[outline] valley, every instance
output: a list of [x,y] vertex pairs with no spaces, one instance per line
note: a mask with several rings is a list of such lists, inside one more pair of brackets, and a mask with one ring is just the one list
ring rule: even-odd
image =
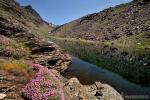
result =
[[[41,2],[36,2],[33,1],[29,3],[35,3],[34,7],[41,8],[36,10],[30,5],[22,5],[17,2],[19,1],[11,0],[0,0],[0,100],[125,100],[138,98],[139,99],[150,99],[150,24],[150,0],[134,0],[130,2],[108,8],[96,13],[86,15],[82,17],[62,25],[55,25],[50,22],[46,22],[43,18],[55,15],[57,12],[53,13],[49,16],[45,15],[49,9],[48,10],[35,5]],[[42,8],[45,16],[41,16]],[[39,15],[37,11],[41,12]]]

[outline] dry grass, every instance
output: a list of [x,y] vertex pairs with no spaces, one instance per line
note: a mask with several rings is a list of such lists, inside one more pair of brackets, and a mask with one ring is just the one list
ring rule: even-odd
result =
[[8,94],[7,95],[6,99],[24,100],[23,99],[21,91],[22,87],[26,84],[33,78],[35,74],[32,67],[29,66],[29,62],[22,60],[5,59],[1,58],[0,61],[0,71],[2,79],[0,83],[0,86],[1,92]]
[[25,47],[22,43],[18,43],[15,41],[4,36],[0,35],[0,55],[3,56],[9,57],[20,58],[25,56],[29,54],[30,53],[29,48]]
[[0,70],[4,70],[11,73],[16,73],[14,74],[29,76],[29,73],[32,68],[33,67],[29,67],[29,63],[25,62],[27,61],[21,60],[6,60],[8,61],[4,60],[2,61],[1,59],[0,66]]

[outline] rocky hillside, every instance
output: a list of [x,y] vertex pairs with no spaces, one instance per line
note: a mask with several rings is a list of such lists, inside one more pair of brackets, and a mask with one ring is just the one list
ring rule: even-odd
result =
[[69,56],[65,51],[61,49],[55,44],[54,43],[47,40],[48,33],[53,27],[42,19],[38,13],[30,6],[21,6],[14,0],[0,0],[0,99],[3,100],[11,99],[16,100],[23,100],[27,97],[22,96],[22,88],[34,78],[37,71],[31,67],[29,67],[36,63],[41,64],[47,66],[49,66],[49,68],[53,68],[59,71],[60,72],[64,72],[64,70],[68,68],[68,63],[69,65],[71,61]]
[[43,36],[47,36],[48,32],[52,30],[53,28],[52,26],[43,20],[40,16],[30,5],[26,6],[21,6],[14,0],[0,0],[0,23],[1,27],[0,28],[0,32],[1,34],[9,36],[10,35],[14,35],[18,36],[21,33],[26,32],[31,33],[35,35]]
[[[102,66],[107,69],[120,75],[132,82],[148,86],[150,85],[149,80],[150,80],[149,76],[150,60],[150,0],[134,0],[131,2],[106,9],[97,13],[87,15],[83,17],[73,21],[57,27],[53,30],[51,31],[51,35],[52,39],[56,40],[62,40],[66,42],[64,43],[60,43],[60,46],[61,45],[69,50],[74,54],[89,62],[101,67]],[[77,44],[76,41],[80,41]],[[62,45],[66,44],[66,47]],[[87,43],[87,47],[85,46]],[[90,46],[91,43],[91,48]],[[85,53],[80,53],[83,52]]]
[[98,12],[99,13],[90,14],[81,18],[66,24],[60,26],[54,29],[51,33],[51,35],[60,37],[77,38],[77,39],[80,38],[88,40],[95,40],[102,41],[115,40],[122,37],[128,37],[136,35],[143,34],[142,37],[143,38],[149,39],[150,37],[150,4],[149,0],[134,0],[134,1],[124,4],[119,5],[114,7],[111,7],[102,11]]
[[[20,59],[25,58],[29,60],[29,59],[35,62],[35,63],[44,64],[54,65],[59,60],[62,58],[62,57],[67,58],[69,57],[64,57],[63,52],[64,54],[63,50],[62,50],[52,42],[50,42],[47,40],[48,32],[52,30],[54,28],[50,24],[44,21],[40,16],[30,5],[28,6],[21,6],[14,0],[0,0],[0,46],[0,56],[3,57],[8,57],[16,59]],[[52,57],[52,52],[54,53]],[[50,60],[54,59],[53,60],[53,61]]]

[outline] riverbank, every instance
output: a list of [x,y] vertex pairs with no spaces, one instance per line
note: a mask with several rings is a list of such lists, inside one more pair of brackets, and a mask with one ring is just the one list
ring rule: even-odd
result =
[[92,43],[100,43],[97,41],[88,40],[77,38],[65,38],[53,36],[49,36],[49,38],[53,40],[54,39],[62,40],[67,41],[72,41],[77,42],[77,41],[81,42]]
[[105,68],[108,70],[118,74],[122,76],[126,79],[134,83],[144,86],[149,86],[150,78],[148,77],[149,75],[149,63],[150,63],[148,59],[150,59],[149,52],[150,54],[150,52],[147,48],[146,51],[144,48],[150,45],[147,44],[146,46],[147,41],[145,44],[145,46],[141,46],[144,44],[136,44],[128,47],[121,45],[123,46],[120,46],[113,44],[96,43],[92,43],[77,41],[70,41],[72,40],[67,41],[53,38],[52,40],[56,42],[58,44],[63,48],[67,50],[70,54],[88,62],[98,66],[101,67]]
[[[85,100],[99,100],[104,99],[108,100],[112,99],[119,100],[123,100],[123,97],[115,90],[109,85],[107,84],[103,84],[98,81],[91,85],[83,85],[79,82],[77,78],[66,79],[60,75],[58,71],[51,69],[49,69],[43,66],[36,64],[32,65],[37,69],[39,70],[35,78],[23,88],[23,92],[25,96],[31,99],[35,99],[36,98],[41,100],[42,98],[45,100],[49,100],[46,98],[49,98],[51,100],[55,99],[62,100],[80,100],[78,99]],[[44,86],[44,84],[50,88],[47,91],[47,87]],[[38,91],[40,90],[41,87],[42,89],[42,91]],[[40,81],[41,79],[43,80],[41,81]],[[37,82],[36,83],[36,84],[33,83]],[[32,91],[33,89],[34,91],[34,92]],[[44,91],[46,92],[41,92]],[[41,78],[43,77],[43,79]]]
[[108,84],[117,90],[119,93],[125,95],[123,96],[132,95],[150,95],[150,87],[145,87],[134,83],[127,80],[121,76],[116,73],[114,73],[108,70],[101,67],[99,67],[91,63],[87,62],[86,61],[74,56],[72,56],[72,62],[71,66],[68,69],[65,76],[69,79],[75,77],[77,77],[81,84],[87,85],[91,85],[92,84],[96,81],[101,81],[99,82]]
[[[54,43],[50,41],[38,40],[31,45],[29,49],[28,46],[25,46],[29,52],[25,55],[21,55],[22,53],[18,51],[22,51],[24,47],[24,45],[20,44],[22,47],[22,49],[18,49],[17,54],[21,54],[20,55],[17,61],[16,56],[16,52],[14,51],[9,52],[11,53],[10,57],[6,57],[8,56],[6,55],[1,56],[0,65],[0,71],[2,72],[1,77],[1,81],[0,85],[1,93],[0,92],[1,99],[5,94],[4,100],[9,99],[17,99],[22,100],[30,96],[24,95],[22,95],[23,91],[19,91],[23,89],[23,87],[30,83],[36,76],[35,76],[37,72],[31,65],[35,63],[41,64],[41,65],[45,66],[46,69],[49,70],[53,69],[54,75],[55,77],[59,77],[61,84],[64,84],[63,87],[65,98],[65,100],[76,100],[80,98],[84,98],[89,99],[87,98],[92,98],[95,100],[99,98],[106,98],[110,97],[109,92],[108,93],[104,92],[109,89],[113,91],[112,95],[116,98],[122,98],[120,94],[108,85],[106,86],[102,84],[99,82],[92,85],[83,85],[77,80],[79,79],[67,79],[60,75],[63,73],[65,73],[69,66],[71,62],[71,58],[70,57],[66,51],[62,49]],[[17,46],[15,40],[13,40],[4,36],[1,36],[1,40],[0,42],[2,46],[6,46],[6,44],[13,49]],[[55,87],[59,87],[60,84],[57,83],[56,79],[50,76],[46,77],[52,81],[52,79],[55,85],[53,86]],[[59,89],[58,91],[57,88],[55,88],[55,91],[59,93]],[[7,49],[3,50],[7,52]],[[94,87],[94,90],[90,89]],[[33,97],[29,98],[33,100]],[[89,91],[93,91],[94,92],[89,92]],[[31,88],[35,89],[34,87]],[[41,85],[39,84],[38,84],[36,85]],[[44,89],[49,89],[47,88],[46,88]],[[85,91],[86,88],[86,93]]]

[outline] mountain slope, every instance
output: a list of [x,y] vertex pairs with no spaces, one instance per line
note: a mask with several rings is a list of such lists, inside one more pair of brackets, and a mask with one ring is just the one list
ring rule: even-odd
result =
[[[150,66],[150,10],[150,1],[148,0],[135,0],[131,2],[106,9],[100,12],[88,15],[74,21],[65,24],[55,28],[55,29],[51,31],[52,39],[59,43],[58,39],[59,40],[63,40],[64,41],[60,41],[60,45],[67,48],[67,49],[71,51],[73,55],[76,55],[84,60],[94,64],[101,67],[103,66],[105,68],[122,76],[130,81],[135,83],[140,84],[147,86],[150,86],[149,70]],[[66,46],[63,45],[66,44]]]
[[51,33],[53,36],[73,38],[80,38],[88,40],[95,40],[102,41],[109,40],[113,40],[117,39],[121,37],[128,37],[134,35],[143,33],[143,37],[146,38],[150,38],[150,2],[147,0],[145,2],[140,0],[136,0],[129,3],[116,6],[117,7],[111,7],[100,12],[92,14],[90,14],[81,18],[71,22],[58,27],[54,29]]
[[[11,33],[15,33],[13,34],[18,33],[21,31],[28,31],[28,32],[33,34],[34,32],[34,35],[45,36],[45,37],[49,34],[47,33],[53,29],[53,27],[43,20],[40,16],[30,5],[26,6],[21,6],[16,2],[14,1],[16,0],[0,0],[0,26],[1,24],[0,32],[3,34],[9,35],[7,34],[13,32]],[[15,27],[16,28],[16,32],[12,31],[12,29],[13,31]],[[3,29],[5,28],[6,30]],[[9,30],[11,31],[8,31]]]
[[48,32],[52,30],[53,28],[52,26],[43,20],[42,19],[38,13],[30,6],[21,6],[14,0],[0,0],[0,81],[1,79],[0,86],[0,99],[3,100],[10,99],[19,100],[30,99],[24,94],[23,96],[23,87],[29,83],[32,79],[34,80],[35,75],[37,71],[31,66],[34,64],[41,64],[46,66],[44,67],[50,66],[55,69],[62,72],[68,68],[68,64],[70,64],[70,57],[66,52],[61,49],[55,44],[54,43],[47,40]]

